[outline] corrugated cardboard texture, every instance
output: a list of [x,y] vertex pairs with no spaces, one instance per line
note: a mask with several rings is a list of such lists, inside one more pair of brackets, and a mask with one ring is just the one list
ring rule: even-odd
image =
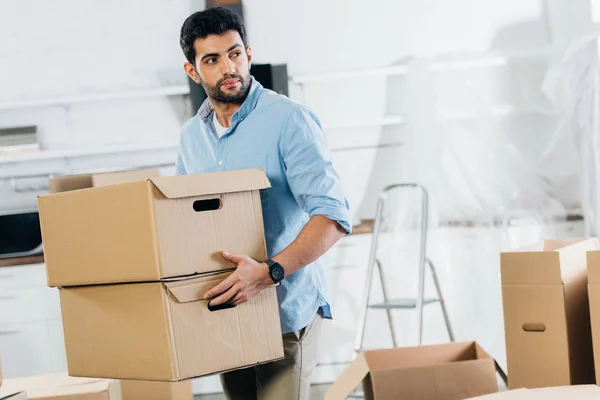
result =
[[229,273],[210,276],[165,283],[148,283],[109,285],[88,287],[64,288],[60,290],[68,365],[70,375],[164,381],[175,381],[272,361],[283,357],[283,347],[279,319],[279,312],[275,287],[266,288],[257,298],[234,308],[210,312],[207,307],[207,301],[201,299],[205,292],[223,279]]
[[370,393],[364,398],[375,400],[394,399],[429,400],[458,400],[467,397],[496,392],[498,388],[495,372],[495,362],[473,342],[467,343],[454,343],[439,345],[364,351],[332,386],[325,396],[326,400],[345,399],[368,373],[371,387],[366,387],[365,393]]
[[173,382],[136,381],[126,380],[121,380],[122,400],[192,400],[193,398],[191,381]]
[[152,185],[150,182],[140,181],[131,183],[68,192],[39,197],[38,203],[49,286],[68,286],[84,284],[98,284],[112,281],[116,279],[123,281],[147,281],[160,279],[159,266],[157,255],[152,200],[148,193]]
[[0,400],[28,400],[27,394],[24,392],[8,392],[0,389]]
[[[221,258],[220,251],[245,254],[261,261],[267,259],[259,189],[269,186],[263,170],[246,170],[220,173],[158,178],[147,181],[139,181],[42,196],[38,200],[49,286],[71,286],[109,283],[155,281],[163,278],[195,274],[231,268],[235,265]],[[195,204],[208,198],[220,199],[220,206],[217,210],[199,211]],[[229,193],[212,194],[216,189],[230,191]],[[192,193],[202,194],[188,197]]]
[[101,379],[79,378],[70,377],[65,374],[50,374],[46,375],[13,379],[9,379],[4,382],[2,389],[12,391],[21,390],[27,393],[28,399],[33,400],[121,400],[121,389],[118,381]]
[[[155,212],[159,253],[162,267],[161,276],[166,277],[178,276],[215,271],[233,268],[235,264],[224,259],[221,254],[223,250],[238,254],[245,254],[256,260],[262,261],[267,260],[261,199],[259,190],[216,195],[197,196],[188,198],[167,199],[156,189],[154,206]],[[220,199],[221,208],[214,211],[194,212],[194,202],[208,199]]]
[[557,400],[574,399],[583,400],[600,399],[600,387],[593,385],[580,385],[576,386],[568,386],[533,389],[519,389],[471,398],[471,400]]
[[169,319],[163,285],[159,283],[146,283],[148,284],[110,285],[60,289],[62,315],[69,375],[79,376],[157,380],[178,380],[173,362],[172,334],[169,328]]
[[139,170],[122,171],[106,173],[64,176],[49,179],[49,193],[56,193],[68,191],[109,185],[113,184],[137,181],[156,177],[160,177],[160,169],[143,169]]
[[598,241],[594,239],[572,239],[564,241],[547,241],[528,247],[526,251],[519,250],[501,254],[503,303],[509,380],[509,388],[556,386],[594,382],[593,360],[591,354],[591,338],[587,289],[586,252],[598,248]]

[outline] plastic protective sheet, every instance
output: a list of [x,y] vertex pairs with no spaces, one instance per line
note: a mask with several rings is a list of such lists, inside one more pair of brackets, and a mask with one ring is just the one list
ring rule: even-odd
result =
[[[574,145],[562,127],[553,106],[541,91],[541,85],[548,68],[547,57],[500,58],[498,65],[473,68],[436,68],[440,61],[417,59],[410,63],[406,77],[407,103],[406,115],[409,137],[406,147],[408,156],[403,164],[405,181],[419,182],[429,190],[431,197],[431,223],[462,221],[487,223],[519,218],[526,218],[541,221],[564,215],[569,209],[576,208],[578,203],[577,166],[577,157]],[[409,207],[405,210],[407,215],[415,211]]]
[[600,167],[600,63],[599,40],[597,34],[579,38],[571,42],[559,59],[549,69],[543,89],[552,100],[561,117],[560,133],[564,136],[573,138],[578,150],[581,187],[581,206],[586,224],[586,235],[597,236],[600,232],[600,195],[599,191]]

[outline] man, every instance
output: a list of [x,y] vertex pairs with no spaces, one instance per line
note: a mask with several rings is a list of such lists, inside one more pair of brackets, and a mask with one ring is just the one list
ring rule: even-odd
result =
[[224,303],[240,304],[257,296],[262,290],[275,282],[281,283],[277,288],[285,355],[285,360],[222,374],[220,379],[228,399],[307,399],[311,373],[316,363],[317,340],[322,319],[331,317],[325,286],[324,265],[319,259],[334,243],[351,231],[349,209],[322,130],[316,117],[306,108],[261,86],[250,74],[251,49],[246,42],[245,29],[239,17],[227,9],[218,7],[195,13],[187,18],[181,29],[180,44],[187,60],[184,68],[189,77],[203,86],[208,97],[199,110],[182,128],[176,168],[177,174],[191,174],[262,167],[273,186],[260,194],[263,208],[268,260],[254,260],[246,255],[223,252],[223,257],[236,263],[238,268],[225,280],[205,295],[212,306]]

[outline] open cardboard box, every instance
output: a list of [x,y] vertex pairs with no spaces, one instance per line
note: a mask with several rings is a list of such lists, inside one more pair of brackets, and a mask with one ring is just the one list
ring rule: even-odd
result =
[[460,400],[470,397],[497,392],[498,388],[495,360],[489,355],[475,342],[465,342],[425,346],[371,350],[363,351],[350,365],[334,383],[325,395],[325,400],[342,400],[347,398],[362,381],[365,400],[405,399],[410,400]]
[[595,383],[588,294],[587,251],[599,249],[598,239],[546,240],[518,250],[501,253],[502,290],[508,371],[508,385],[510,389],[548,387]]

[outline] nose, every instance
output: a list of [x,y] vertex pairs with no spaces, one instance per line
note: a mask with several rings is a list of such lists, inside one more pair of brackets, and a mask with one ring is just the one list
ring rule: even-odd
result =
[[222,57],[221,60],[222,60],[221,65],[221,72],[223,76],[234,74],[236,71],[236,66],[234,62],[230,58],[226,57]]

